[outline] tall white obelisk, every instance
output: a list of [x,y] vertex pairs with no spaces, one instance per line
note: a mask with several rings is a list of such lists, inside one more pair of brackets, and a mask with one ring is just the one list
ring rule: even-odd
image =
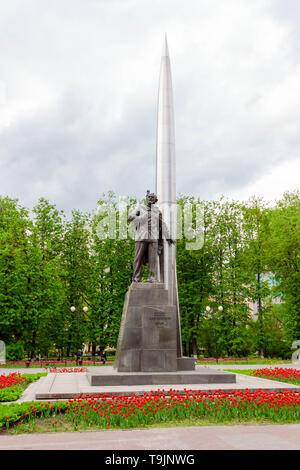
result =
[[[176,197],[175,151],[174,113],[171,69],[167,38],[165,35],[160,72],[158,102],[157,131],[156,168],[156,192],[158,199],[158,205],[162,212],[163,218],[168,227],[172,239],[176,241],[176,218],[177,214]],[[168,304],[177,306],[178,330],[178,357],[182,355],[180,324],[176,268],[176,245],[170,245],[164,240],[163,262],[161,266],[160,276],[160,280],[164,282],[165,288],[168,289],[169,299]]]

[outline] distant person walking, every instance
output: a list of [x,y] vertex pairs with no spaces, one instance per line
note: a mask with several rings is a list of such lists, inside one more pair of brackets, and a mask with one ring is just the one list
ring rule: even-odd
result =
[[81,351],[78,350],[76,356],[76,365],[82,365],[82,356]]
[[100,358],[102,362],[102,365],[106,365],[105,364],[107,360],[106,357],[106,353],[104,348],[101,352],[101,354]]

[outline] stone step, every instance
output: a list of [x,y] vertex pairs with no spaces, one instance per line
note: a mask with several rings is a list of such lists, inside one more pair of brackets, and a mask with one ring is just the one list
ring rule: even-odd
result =
[[130,385],[167,385],[184,384],[188,385],[193,384],[213,384],[236,383],[236,375],[231,373],[212,370],[191,371],[171,372],[152,372],[148,373],[142,372],[123,373],[117,372],[113,369],[111,367],[109,371],[101,370],[99,373],[87,372],[87,378],[91,386],[107,386]]

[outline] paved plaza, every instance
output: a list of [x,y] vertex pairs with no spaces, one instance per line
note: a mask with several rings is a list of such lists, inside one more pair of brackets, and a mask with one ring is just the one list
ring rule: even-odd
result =
[[257,425],[209,426],[123,430],[112,430],[58,433],[39,434],[5,435],[0,436],[0,450],[120,450],[176,450],[180,451],[205,450],[300,450],[300,424]]
[[[236,374],[236,383],[211,384],[198,384],[184,385],[180,384],[166,385],[153,385],[91,386],[88,381],[86,373],[49,373],[47,376],[42,378],[37,382],[28,387],[27,393],[23,394],[21,400],[26,401],[38,399],[63,399],[75,397],[80,394],[103,393],[128,396],[134,393],[140,395],[153,390],[162,389],[169,390],[170,388],[183,391],[186,389],[201,390],[205,391],[212,390],[243,390],[248,389],[254,392],[260,389],[265,390],[278,390],[287,389],[300,391],[300,386],[295,386],[291,384],[239,374]],[[200,370],[206,369],[206,366],[196,366]],[[97,368],[89,368],[90,371]]]

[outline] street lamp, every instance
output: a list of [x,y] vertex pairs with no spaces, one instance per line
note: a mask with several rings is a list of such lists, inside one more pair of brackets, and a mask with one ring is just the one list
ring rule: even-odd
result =
[[[77,318],[77,351],[76,362],[78,366],[78,362],[79,346],[79,330],[80,314],[78,309]],[[72,307],[71,305],[70,310],[73,314],[76,310],[77,309],[73,306]],[[83,308],[83,312],[86,313],[88,311],[88,307],[84,306]]]
[[[218,363],[218,353],[217,344],[216,327],[216,316],[217,312],[215,312],[215,314],[212,310],[211,307],[207,306],[206,309],[207,313],[211,313],[210,312],[214,313],[214,316],[213,314],[214,320],[214,335],[215,339],[216,357],[216,363]],[[221,306],[219,306],[218,309],[219,312],[221,312],[223,311],[223,307]]]

